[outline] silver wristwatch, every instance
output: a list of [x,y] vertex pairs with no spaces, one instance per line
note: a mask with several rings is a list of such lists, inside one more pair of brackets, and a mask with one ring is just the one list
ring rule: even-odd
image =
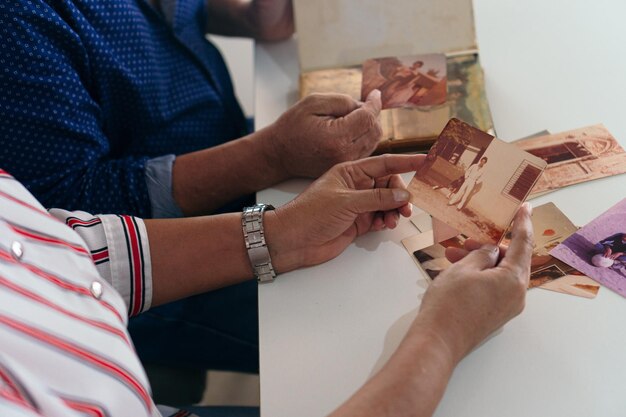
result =
[[263,204],[258,204],[254,206],[244,208],[242,215],[242,226],[245,242],[249,257],[254,273],[259,283],[272,282],[276,275],[272,265],[268,248],[265,240],[263,224],[263,214],[265,210],[273,210],[274,206]]

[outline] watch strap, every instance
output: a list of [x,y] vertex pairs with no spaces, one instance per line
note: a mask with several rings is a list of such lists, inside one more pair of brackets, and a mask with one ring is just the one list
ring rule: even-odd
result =
[[254,274],[259,283],[273,282],[276,274],[272,265],[269,251],[265,239],[263,223],[264,210],[273,210],[274,206],[263,204],[258,204],[254,206],[244,208],[242,215],[242,226],[245,244]]

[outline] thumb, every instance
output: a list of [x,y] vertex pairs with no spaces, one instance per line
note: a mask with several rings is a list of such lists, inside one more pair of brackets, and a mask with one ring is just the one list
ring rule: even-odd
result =
[[379,211],[386,211],[399,208],[409,203],[410,196],[408,191],[404,189],[398,188],[391,189],[387,188],[376,188],[368,190],[352,191],[351,207],[357,214]]
[[373,90],[367,97],[366,101],[359,107],[345,116],[340,120],[345,130],[352,133],[354,137],[358,137],[370,130],[374,126],[379,123],[379,116],[381,109],[381,94],[379,90]]
[[472,251],[460,261],[455,264],[461,266],[474,270],[479,270],[479,271],[490,268],[495,267],[499,256],[499,248],[494,245],[487,244],[476,250]]

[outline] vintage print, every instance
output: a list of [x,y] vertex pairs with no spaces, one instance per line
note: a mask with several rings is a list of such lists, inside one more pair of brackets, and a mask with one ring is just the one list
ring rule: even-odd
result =
[[[493,124],[485,92],[483,74],[477,54],[465,54],[447,58],[447,99],[444,104],[433,106],[392,108],[381,111],[380,118],[383,131],[381,143],[376,153],[419,151],[427,151],[451,117],[460,119],[494,136]],[[346,93],[355,99],[361,99],[362,81],[362,66],[316,70],[302,73],[300,77],[300,98],[315,93]]]
[[[572,267],[550,255],[550,251],[578,230],[577,228],[552,202],[533,208],[532,219],[535,244],[531,265],[531,274],[529,288],[539,287],[567,294],[580,296],[593,299],[597,294],[600,288],[597,283]],[[508,233],[502,243],[507,246],[510,237]],[[562,281],[558,284],[551,284],[554,280]]]
[[[528,288],[541,288],[586,298],[594,298],[597,294],[600,287],[597,283],[563,262],[549,255],[549,251],[577,230],[571,222],[552,202],[538,207],[533,210],[532,219],[535,238],[535,247],[531,263],[531,274]],[[428,232],[403,240],[405,247],[429,278],[434,279],[451,264],[445,257],[445,249],[449,247],[463,247],[466,237],[461,235],[445,240],[440,243],[426,247],[426,243],[433,240],[432,232]],[[504,246],[508,245],[508,235],[502,242]]]
[[550,252],[550,254],[623,296],[626,297],[626,198],[619,203],[572,235]]
[[549,165],[533,190],[531,198],[541,194],[567,186],[604,177],[626,173],[626,153],[609,131],[602,125],[592,126],[561,133],[516,141],[515,145],[524,150],[545,160]]
[[412,56],[376,58],[365,61],[363,67],[362,100],[373,90],[378,88],[381,92],[382,109],[405,107],[430,106],[444,104],[447,96],[447,67],[445,54],[426,54]]
[[517,210],[537,181],[546,165],[544,161],[473,127],[457,119],[451,119],[428,154],[425,162],[408,186],[412,203],[462,233],[484,243],[499,243]]

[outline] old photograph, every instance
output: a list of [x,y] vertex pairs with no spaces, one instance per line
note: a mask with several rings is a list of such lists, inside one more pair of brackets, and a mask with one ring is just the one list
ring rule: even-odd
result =
[[605,286],[626,297],[626,198],[606,212],[576,232],[551,251],[550,254]]
[[[553,203],[548,203],[533,209],[532,219],[535,239],[532,259],[530,280],[528,288],[540,288],[586,298],[594,298],[598,293],[600,287],[597,283],[574,268],[549,255],[549,251],[577,230],[571,222]],[[401,241],[409,253],[430,279],[434,279],[442,272],[451,265],[445,256],[445,248],[454,247],[462,248],[467,237],[463,235],[456,236],[445,240],[439,243],[434,243],[433,231],[426,231]],[[507,246],[510,238],[508,233],[500,244]],[[420,221],[426,226],[426,220]]]
[[451,119],[442,132],[428,154],[426,160],[408,186],[412,203],[462,233],[484,243],[498,243],[503,236],[518,208],[525,199],[546,166],[546,162],[471,126],[457,119]]
[[[574,268],[555,258],[549,254],[550,251],[578,230],[578,229],[553,202],[533,208],[532,219],[535,243],[531,263],[531,274],[529,288],[539,287],[567,294],[591,298],[597,295],[599,288],[598,284]],[[501,244],[508,245],[510,236],[508,232],[504,240]],[[550,284],[556,280],[560,280],[566,277],[568,278],[559,284]]]
[[445,54],[426,54],[420,55],[397,57],[388,57],[371,59],[364,62],[363,67],[362,100],[373,90],[378,88],[381,92],[382,109],[401,107],[430,106],[444,104],[447,96],[447,68]]
[[546,161],[548,165],[544,173],[533,190],[531,197],[574,184],[620,174],[626,173],[626,152],[606,128],[600,124],[565,132],[516,141],[514,145]]

